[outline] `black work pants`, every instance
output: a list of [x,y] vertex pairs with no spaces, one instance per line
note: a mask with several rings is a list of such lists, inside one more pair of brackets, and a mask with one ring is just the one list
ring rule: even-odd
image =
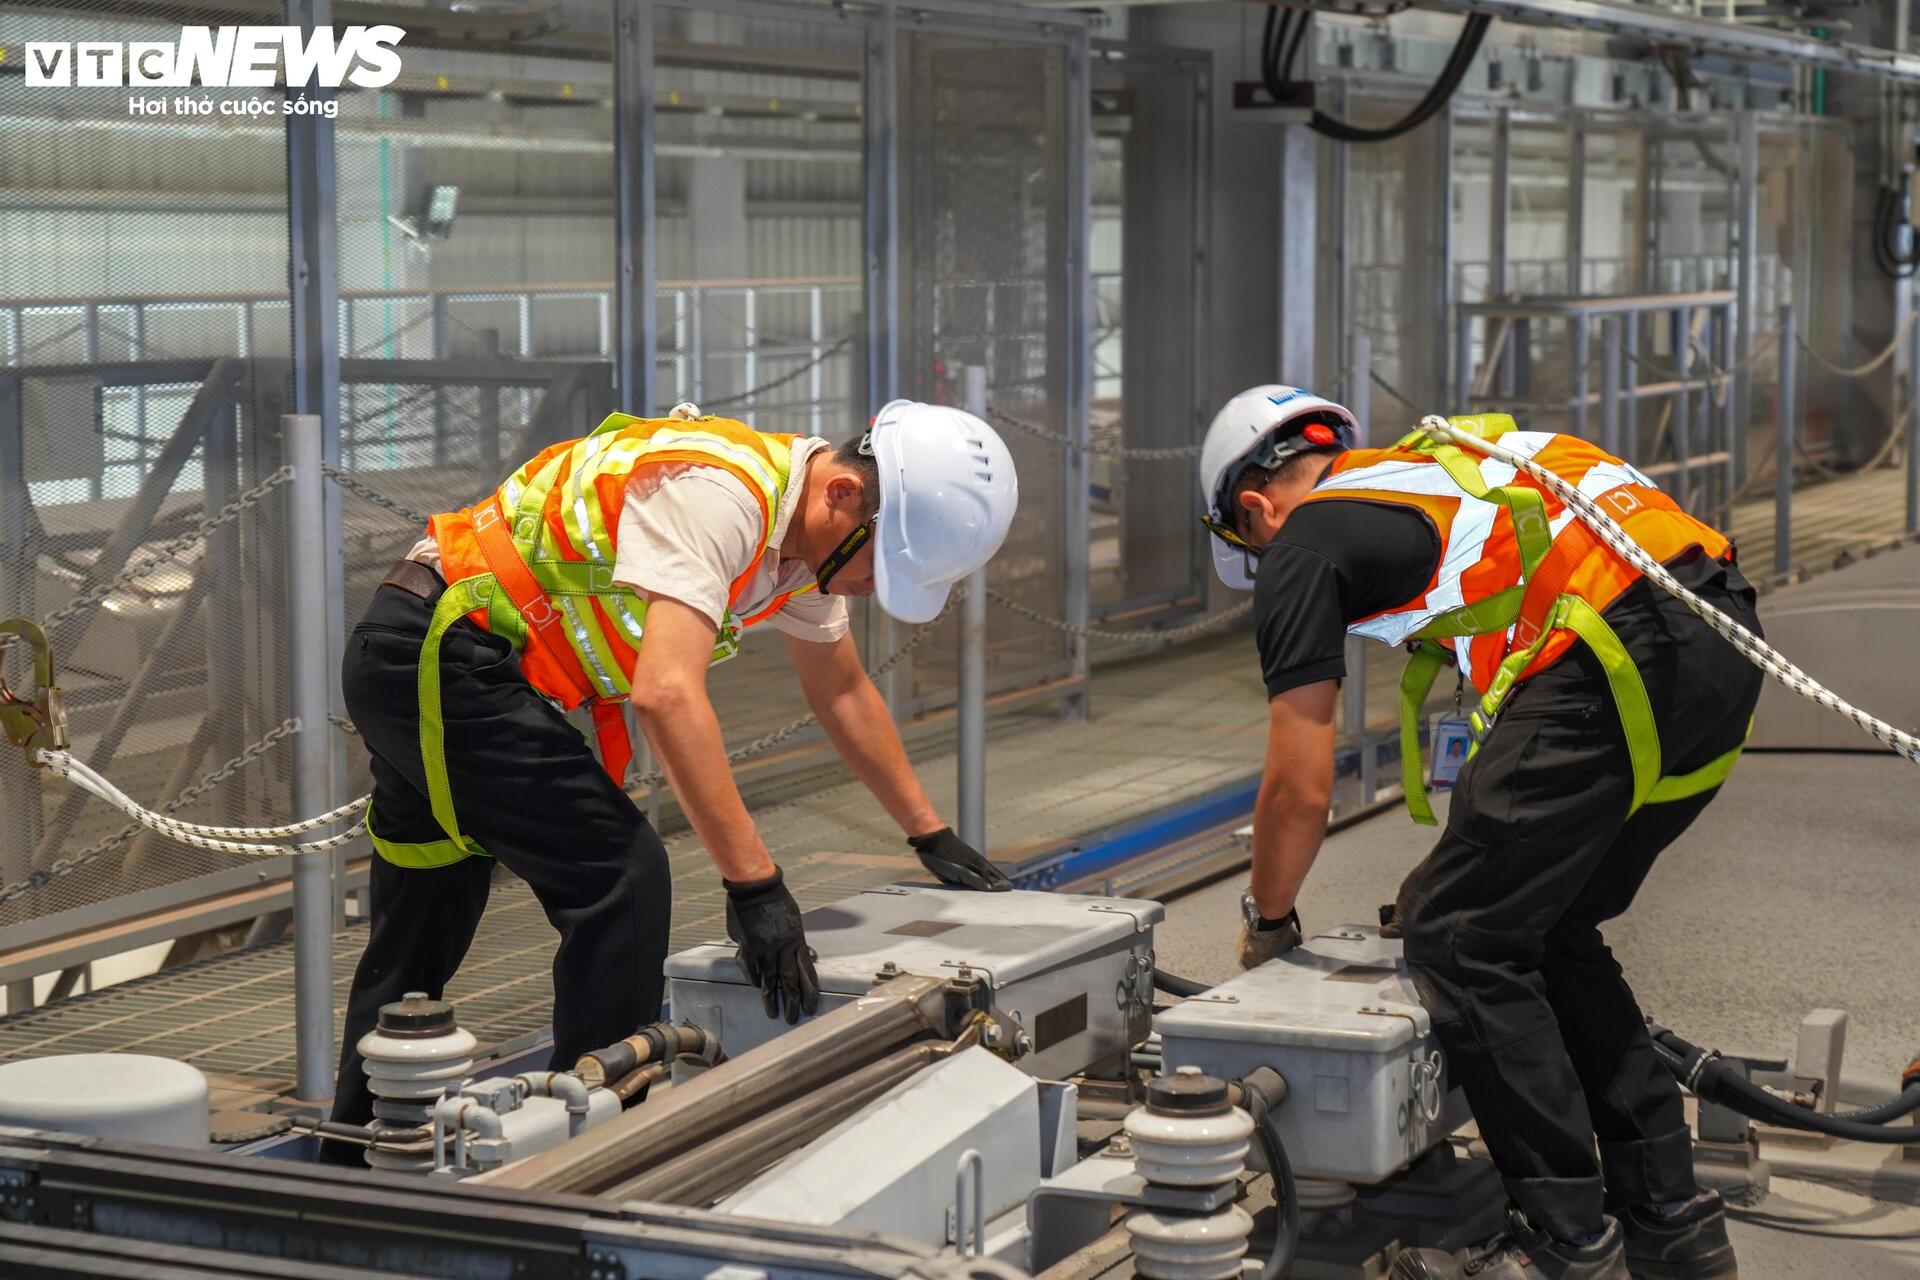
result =
[[[376,855],[372,866],[370,935],[352,982],[332,1119],[363,1125],[373,1112],[356,1042],[375,1025],[379,1007],[415,990],[438,998],[462,961],[483,915],[496,858],[529,884],[561,940],[553,962],[553,1067],[569,1069],[582,1053],[626,1037],[659,1015],[672,902],[666,850],[644,816],[601,766],[582,734],[528,683],[508,642],[462,619],[446,630],[441,651],[445,753],[453,803],[462,832],[488,853],[434,869],[401,868]],[[385,840],[422,844],[446,838],[431,813],[419,744],[417,669],[433,604],[384,584],[349,638],[341,676],[347,709],[371,756],[374,830]]]
[[[1640,1009],[1598,927],[1627,909],[1657,857],[1710,802],[1713,792],[1628,813],[1634,783],[1624,734],[1597,659],[1583,644],[1512,693],[1481,748],[1458,776],[1445,831],[1401,890],[1406,956],[1455,1080],[1462,1086],[1509,1194],[1535,1225],[1565,1239],[1600,1231],[1607,1208],[1694,1195],[1691,1148],[1678,1087],[1652,1048]],[[1695,770],[1743,741],[1763,676],[1677,600],[1642,580],[1603,614],[1635,660],[1651,701],[1667,775]],[[1758,634],[1751,589],[1729,565],[1700,586],[1697,593]]]

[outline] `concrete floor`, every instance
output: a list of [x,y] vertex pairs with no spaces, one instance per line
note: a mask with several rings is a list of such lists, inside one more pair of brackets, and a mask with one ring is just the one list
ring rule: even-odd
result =
[[[1889,755],[1754,753],[1742,762],[1720,799],[1656,867],[1635,905],[1607,933],[1646,1009],[1696,1043],[1759,1056],[1789,1057],[1798,1021],[1813,1008],[1838,1007],[1851,1014],[1844,1074],[1892,1093],[1899,1073],[1920,1051],[1920,982],[1915,981],[1913,904],[1920,901],[1920,861],[1913,857],[1920,802],[1911,766]],[[1734,1227],[1745,1280],[1920,1276],[1920,1208],[1875,1202],[1856,1194],[1776,1177],[1772,1194]],[[1396,809],[1331,836],[1301,897],[1301,915],[1310,932],[1353,921],[1368,922],[1430,845],[1431,835]],[[1235,876],[1172,901],[1155,943],[1162,966],[1203,980],[1227,977],[1243,877]]]

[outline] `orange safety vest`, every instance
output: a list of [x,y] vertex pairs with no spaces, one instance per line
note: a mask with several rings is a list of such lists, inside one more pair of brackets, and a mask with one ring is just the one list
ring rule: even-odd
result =
[[789,485],[794,435],[758,432],[737,421],[709,416],[693,420],[645,419],[614,413],[586,437],[549,446],[517,471],[492,495],[473,507],[433,516],[429,522],[448,589],[437,604],[420,659],[419,684],[422,756],[434,815],[449,839],[429,845],[397,845],[374,837],[375,849],[402,866],[438,866],[483,851],[458,830],[446,777],[438,652],[445,629],[461,616],[511,641],[530,684],[569,710],[589,704],[603,763],[616,782],[623,782],[633,753],[619,702],[628,697],[647,601],[613,581],[620,516],[628,483],[640,469],[680,463],[716,467],[738,478],[758,500],[763,520],[759,547],[746,569],[733,580],[711,661],[720,662],[737,652],[739,631],[774,614],[800,591],[782,593],[744,620],[731,612],[771,546],[777,511]]
[[[1307,500],[1361,500],[1413,508],[1426,517],[1438,536],[1442,552],[1426,590],[1415,599],[1350,625],[1349,632],[1401,645],[1442,614],[1484,603],[1523,582],[1523,559],[1512,505],[1466,492],[1434,453],[1397,446],[1384,449],[1357,449],[1341,454]],[[1510,653],[1533,645],[1552,606],[1561,595],[1576,595],[1599,613],[1642,576],[1532,478],[1495,458],[1475,457],[1483,489],[1524,488],[1539,493],[1550,544],[1525,583],[1517,618],[1505,627],[1482,634],[1451,636],[1458,666],[1478,689],[1491,688],[1496,670]],[[1726,537],[1689,515],[1639,471],[1593,444],[1569,435],[1512,431],[1499,436],[1499,444],[1543,465],[1600,503],[1655,560],[1666,562],[1696,544],[1717,558],[1729,549]],[[1564,628],[1547,638],[1515,680],[1539,673],[1566,653],[1578,637]]]
[[[1581,639],[1599,659],[1623,725],[1634,775],[1633,809],[1695,795],[1725,781],[1739,755],[1739,747],[1687,775],[1665,775],[1648,695],[1629,654],[1599,614],[1642,575],[1603,542],[1547,489],[1505,460],[1468,451],[1416,431],[1388,449],[1351,450],[1339,456],[1305,501],[1346,499],[1417,509],[1429,520],[1440,542],[1440,557],[1428,586],[1416,599],[1348,625],[1349,632],[1408,647],[1414,652],[1401,683],[1401,748],[1404,798],[1416,822],[1434,823],[1421,778],[1418,718],[1438,670],[1450,660],[1483,694],[1468,720],[1475,751],[1513,687],[1556,661]],[[1696,545],[1717,558],[1729,553],[1728,539],[1691,516],[1631,465],[1574,436],[1516,431],[1505,414],[1450,419],[1451,426],[1482,436],[1560,476],[1601,507],[1655,560],[1665,562]]]

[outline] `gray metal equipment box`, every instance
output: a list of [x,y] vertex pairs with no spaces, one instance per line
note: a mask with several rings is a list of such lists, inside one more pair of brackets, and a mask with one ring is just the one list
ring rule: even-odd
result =
[[1160,1014],[1156,1019],[1166,1072],[1189,1064],[1230,1080],[1267,1065],[1287,1079],[1289,1096],[1274,1113],[1291,1163],[1299,1175],[1365,1184],[1379,1183],[1404,1169],[1469,1117],[1463,1096],[1453,1086],[1426,1012],[1407,977],[1400,941],[1381,938],[1375,927],[1346,925]]
[[[995,1006],[1025,1030],[1033,1049],[1015,1064],[1036,1078],[1064,1078],[1146,1039],[1151,1027],[1153,926],[1165,917],[1158,902],[1021,891],[986,893],[941,887],[889,886],[867,891],[804,915],[807,941],[816,950],[822,1013],[869,991],[889,962],[901,973],[952,978],[965,969],[991,987]],[[668,958],[665,968],[672,1016],[715,1030],[728,1054],[735,1057],[787,1030],[787,1023],[766,1017],[759,992],[745,983],[732,942],[703,944]]]

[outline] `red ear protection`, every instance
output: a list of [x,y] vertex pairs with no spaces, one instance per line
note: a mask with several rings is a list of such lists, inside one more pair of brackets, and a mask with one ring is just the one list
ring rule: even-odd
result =
[[1320,423],[1313,423],[1306,426],[1301,433],[1304,439],[1315,445],[1325,446],[1335,444],[1337,440],[1337,436],[1334,430]]

